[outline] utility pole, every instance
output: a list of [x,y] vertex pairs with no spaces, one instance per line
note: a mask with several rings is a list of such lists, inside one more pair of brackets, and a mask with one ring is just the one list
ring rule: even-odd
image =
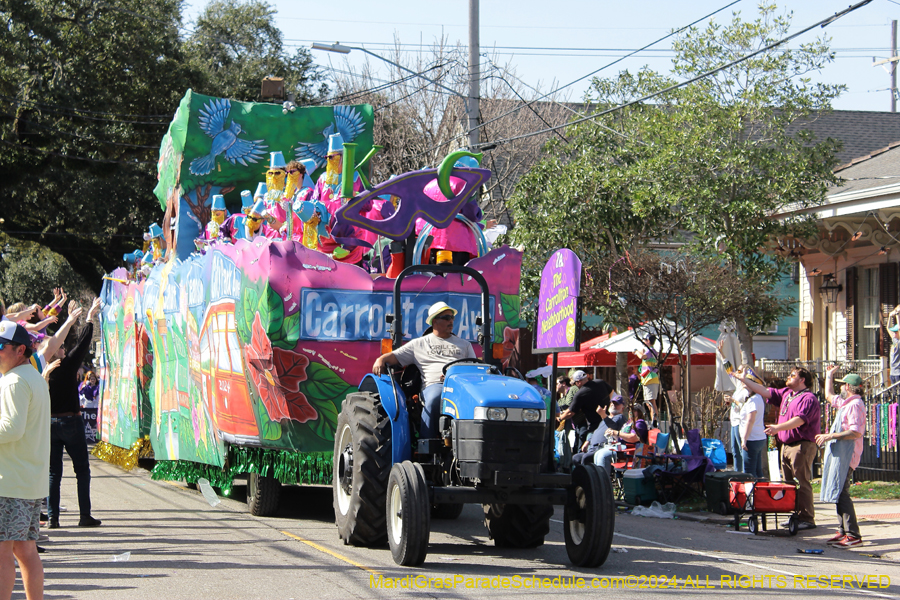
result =
[[480,89],[480,54],[479,31],[479,0],[469,0],[469,89],[467,101],[467,124],[469,135],[469,151],[475,151],[479,142],[479,119],[480,109],[479,105]]
[[[891,66],[891,111],[892,113],[896,112],[897,104],[897,63],[892,61]],[[891,57],[897,57],[897,20],[892,20],[891,47],[892,48]]]

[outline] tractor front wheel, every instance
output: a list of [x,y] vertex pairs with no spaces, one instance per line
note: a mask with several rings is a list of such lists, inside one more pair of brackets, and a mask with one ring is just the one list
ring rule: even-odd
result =
[[423,563],[427,555],[430,532],[430,506],[428,488],[421,465],[407,461],[393,465],[389,479],[386,503],[386,518],[389,544],[394,561],[400,566],[418,566]]
[[564,534],[567,553],[574,566],[593,568],[602,565],[607,558],[611,547],[615,521],[615,505],[610,480],[603,470],[593,465],[577,465],[572,472],[572,485],[569,490],[569,498],[564,509]]

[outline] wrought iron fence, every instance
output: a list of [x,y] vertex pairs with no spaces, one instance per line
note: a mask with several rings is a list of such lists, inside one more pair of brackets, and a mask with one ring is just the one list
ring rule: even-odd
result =
[[898,412],[900,412],[900,382],[887,388],[868,394],[864,398],[866,407],[867,423],[866,432],[863,439],[863,452],[859,466],[854,475],[856,480],[900,481],[900,453],[898,453],[898,419]]
[[881,360],[824,361],[820,359],[809,361],[794,361],[759,359],[756,366],[762,371],[761,375],[771,384],[774,381],[784,381],[793,369],[799,367],[805,368],[813,374],[814,378],[813,386],[809,389],[815,393],[820,394],[825,377],[825,367],[834,364],[839,365],[839,374],[856,373],[862,377],[866,388],[875,391],[880,390],[883,386],[882,380],[885,367]]

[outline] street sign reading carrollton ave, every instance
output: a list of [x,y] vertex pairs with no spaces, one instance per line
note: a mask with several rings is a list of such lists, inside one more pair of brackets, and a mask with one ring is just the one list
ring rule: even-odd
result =
[[542,271],[537,322],[535,336],[535,349],[546,352],[578,350],[580,346],[579,332],[580,328],[580,308],[579,303],[582,263],[575,253],[568,249],[560,249],[551,256]]

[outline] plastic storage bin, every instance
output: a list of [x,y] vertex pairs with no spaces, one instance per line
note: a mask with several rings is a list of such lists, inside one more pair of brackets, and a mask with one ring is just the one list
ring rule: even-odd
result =
[[750,474],[733,471],[717,471],[719,472],[708,473],[705,478],[704,484],[707,500],[707,509],[712,512],[724,515],[733,514],[735,511],[730,502],[729,496],[731,489],[730,482],[735,481],[744,482],[751,481],[755,481],[755,477]]

